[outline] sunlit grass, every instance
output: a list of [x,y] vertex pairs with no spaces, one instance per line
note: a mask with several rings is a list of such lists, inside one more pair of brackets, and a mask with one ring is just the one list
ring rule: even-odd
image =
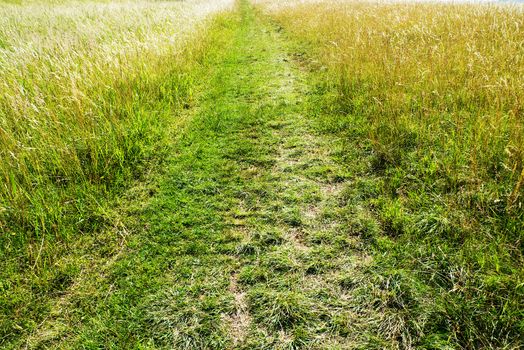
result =
[[[304,51],[297,59],[307,59],[309,69],[325,72],[324,82],[318,88],[336,92],[330,99],[331,116],[319,120],[321,131],[343,133],[349,142],[348,153],[354,152],[356,146],[368,156],[360,161],[369,163],[369,179],[359,178],[362,194],[371,209],[381,221],[383,236],[373,242],[383,258],[377,260],[376,272],[383,280],[398,279],[399,294],[411,296],[399,311],[385,306],[382,334],[409,346],[488,348],[521,346],[518,334],[522,334],[523,266],[522,246],[524,170],[524,7],[520,5],[464,3],[321,1],[257,1],[293,39],[299,40]],[[432,288],[428,290],[421,287],[420,281]]]
[[[404,152],[403,143],[412,142],[418,155],[432,158],[438,171],[453,188],[465,181],[475,187],[495,173],[515,185],[500,195],[508,207],[519,206],[519,193],[512,191],[519,181],[523,156],[522,101],[524,97],[524,50],[522,38],[524,31],[524,7],[457,4],[383,4],[359,2],[319,1],[275,6],[278,18],[294,33],[320,46],[322,62],[335,71],[344,93],[343,97],[353,113],[365,113],[373,124],[372,138],[387,163],[398,163]],[[431,153],[427,152],[429,146],[433,148]]]
[[187,98],[187,78],[180,74],[166,86],[164,77],[173,73],[188,49],[196,49],[201,42],[188,40],[189,34],[194,33],[208,15],[231,5],[231,1],[172,2],[123,1],[113,2],[30,2],[22,4],[0,3],[0,180],[0,230],[13,241],[25,241],[44,234],[57,234],[62,231],[61,221],[82,206],[81,201],[92,194],[91,185],[96,184],[108,190],[123,177],[131,176],[141,161],[154,154],[150,149],[163,131],[159,119],[163,108],[144,105],[155,100],[162,105],[174,104],[179,97]]
[[197,1],[187,2],[116,1],[112,2],[80,1],[44,1],[0,2],[0,256],[0,348],[19,341],[21,336],[33,332],[49,312],[50,301],[75,280],[89,259],[102,260],[105,254],[116,254],[112,248],[127,230],[114,213],[116,198],[142,178],[153,172],[172,149],[172,138],[176,135],[182,110],[192,104],[196,74],[207,47],[206,33],[212,16],[233,6],[231,0]]

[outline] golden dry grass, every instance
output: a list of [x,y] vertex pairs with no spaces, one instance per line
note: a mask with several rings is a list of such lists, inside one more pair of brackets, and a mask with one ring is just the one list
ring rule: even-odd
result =
[[[350,102],[354,107],[373,108],[373,113],[367,113],[376,127],[372,136],[378,144],[382,144],[384,156],[395,158],[395,143],[399,130],[412,132],[425,143],[441,146],[449,161],[439,163],[440,169],[452,178],[463,172],[455,166],[467,166],[467,181],[479,182],[495,169],[511,177],[514,185],[518,183],[522,167],[524,134],[522,117],[524,94],[524,6],[503,5],[416,3],[374,3],[347,1],[301,1],[281,2],[259,1],[295,34],[315,44],[321,52],[322,63],[333,69],[346,88],[346,99],[356,98],[352,91],[365,89],[365,96]],[[377,129],[388,124],[395,130],[388,130],[389,137]],[[509,199],[508,206],[516,201],[516,193]],[[420,152],[432,156],[422,146]]]
[[[290,1],[258,0],[258,4],[290,37],[299,42],[297,59],[309,61],[306,68],[323,73],[318,89],[326,91],[330,116],[319,119],[323,131],[341,133],[348,141],[347,159],[352,159],[359,150],[368,156],[359,161],[370,166],[354,181],[362,185],[362,196],[381,223],[382,233],[370,247],[378,252],[371,281],[397,279],[399,300],[403,298],[401,311],[382,303],[379,309],[385,319],[396,320],[395,326],[384,324],[381,335],[391,339],[400,339],[404,347],[455,348],[521,348],[524,262],[522,232],[524,222],[524,6],[515,4],[412,2],[379,2],[323,0]],[[377,306],[371,302],[362,304],[363,309]],[[364,288],[363,296],[373,294]]]

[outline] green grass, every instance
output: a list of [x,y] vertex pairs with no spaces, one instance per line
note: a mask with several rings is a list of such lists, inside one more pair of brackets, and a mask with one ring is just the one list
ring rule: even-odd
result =
[[[194,82],[209,45],[201,17],[214,8],[206,8],[203,4],[158,6],[143,4],[66,3],[49,7],[37,3],[16,7],[1,5],[5,25],[0,29],[14,48],[34,50],[33,55],[19,56],[8,50],[2,52],[3,82],[0,109],[2,137],[1,172],[6,180],[0,194],[0,251],[3,258],[0,265],[0,344],[6,344],[33,331],[53,312],[53,306],[73,289],[87,270],[101,268],[106,261],[119,254],[129,232],[120,212],[117,197],[130,187],[153,192],[137,185],[160,171],[165,158],[172,149],[171,139],[185,121],[181,112],[192,104]],[[116,33],[120,27],[128,25],[128,14],[137,12],[137,7],[143,11],[141,20],[128,28],[159,39],[176,35],[178,40],[146,47],[142,39],[129,34],[123,56],[131,54],[130,47],[142,45],[142,56],[138,59],[128,57],[119,69],[103,63],[106,49],[120,50],[124,45]],[[102,32],[99,42],[86,48],[82,40],[98,31]],[[19,18],[27,20],[33,16],[34,21],[15,32],[11,20]],[[50,44],[43,39],[33,47],[24,47],[47,32],[52,36]],[[176,29],[158,21],[178,17],[179,25]],[[67,36],[62,31],[68,26],[78,27],[77,36]],[[14,108],[26,103],[38,106],[32,111],[22,111]],[[67,98],[71,93],[69,83],[74,85],[78,100],[72,102]],[[81,26],[96,17],[100,25],[95,28]],[[195,18],[184,19],[179,16],[186,11]],[[196,42],[188,44],[187,37],[190,32]],[[71,21],[60,21],[60,14],[68,17]],[[171,61],[169,65],[158,65],[164,59]],[[59,73],[46,77],[48,69]],[[38,91],[47,97],[38,101]],[[113,6],[113,13],[107,11],[107,6]],[[23,85],[31,92],[23,93]],[[44,28],[49,22],[57,25]],[[141,193],[137,201],[144,200]]]
[[[346,191],[347,208],[353,213],[348,222],[368,244],[366,249],[375,261],[362,275],[351,277],[349,284],[358,301],[361,321],[367,320],[373,330],[367,348],[383,348],[383,342],[374,343],[377,335],[400,347],[431,348],[522,348],[524,308],[522,233],[524,213],[519,203],[521,196],[521,128],[519,89],[508,83],[506,93],[487,84],[503,75],[514,82],[521,79],[521,68],[497,58],[522,56],[522,49],[510,55],[517,32],[497,25],[522,22],[521,7],[427,4],[373,4],[353,2],[287,3],[260,1],[261,5],[296,45],[297,59],[315,78],[319,99],[312,111],[317,117],[317,129],[330,136],[337,135],[346,141],[340,160],[353,171],[353,181]],[[484,57],[484,63],[467,66],[473,57],[458,48],[476,47],[476,58]],[[365,314],[374,308],[382,317]]]
[[[97,210],[104,195],[116,192],[144,172],[154,158],[163,158],[166,122],[182,102],[187,105],[191,98],[191,70],[196,61],[189,56],[200,55],[202,40],[188,40],[193,35],[198,38],[205,17],[228,2],[217,2],[216,7],[200,0],[192,4],[133,2],[67,2],[52,4],[37,1],[22,5],[0,4],[0,37],[4,47],[1,52],[2,82],[0,97],[0,126],[1,130],[0,177],[5,185],[0,188],[0,220],[1,246],[14,250],[26,250],[30,263],[37,267],[43,260],[30,250],[37,250],[42,238],[59,241],[71,239],[79,231],[91,231],[98,220],[89,213]],[[173,64],[163,65],[166,60]]]
[[[100,349],[250,349],[519,348],[522,344],[522,304],[521,261],[508,259],[518,253],[502,249],[509,245],[503,233],[493,235],[482,251],[478,242],[485,242],[485,232],[503,228],[500,221],[482,218],[470,207],[458,208],[434,199],[453,195],[416,173],[428,164],[407,151],[401,164],[383,163],[372,137],[375,126],[364,108],[352,112],[348,100],[366,102],[363,90],[347,92],[336,71],[326,66],[318,43],[306,40],[279,18],[268,17],[245,1],[239,1],[234,11],[214,18],[180,53],[151,68],[155,75],[119,90],[130,93],[98,95],[100,104],[127,113],[118,126],[119,142],[131,148],[117,163],[104,163],[104,176],[88,185],[50,184],[52,190],[38,189],[51,198],[54,191],[77,198],[84,206],[77,210],[60,212],[56,203],[41,197],[61,220],[55,231],[34,232],[37,224],[20,229],[21,236],[5,240],[0,287],[0,348]],[[54,222],[45,209],[40,215],[26,214],[51,228]],[[521,219],[510,218],[504,227],[515,230]],[[467,224],[479,219],[479,227]]]
[[[5,310],[3,346],[7,348],[178,348],[182,349],[267,348],[342,348],[360,341],[354,336],[348,337],[352,314],[348,297],[338,276],[368,264],[368,259],[362,253],[359,241],[344,225],[346,211],[342,201],[344,182],[351,176],[350,170],[332,159],[341,149],[342,139],[317,135],[309,118],[302,113],[309,109],[311,91],[305,76],[288,58],[288,44],[271,24],[262,19],[246,2],[241,2],[237,13],[218,19],[209,31],[206,54],[192,72],[194,101],[190,109],[178,116],[186,121],[169,132],[171,140],[161,171],[157,169],[127,190],[107,213],[104,228],[82,236],[67,247],[73,253],[57,261],[47,271],[56,274],[54,290],[42,288],[23,307],[20,299]],[[17,289],[28,294],[27,285],[19,284]],[[39,281],[48,282],[51,276],[41,275]]]

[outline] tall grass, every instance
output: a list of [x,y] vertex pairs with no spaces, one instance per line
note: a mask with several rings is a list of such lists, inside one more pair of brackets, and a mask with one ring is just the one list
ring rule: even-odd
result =
[[58,1],[0,2],[0,257],[0,345],[16,333],[30,331],[46,313],[47,299],[56,295],[78,271],[78,260],[59,267],[57,261],[76,252],[67,251],[69,244],[84,233],[91,233],[105,225],[108,203],[127,186],[167,154],[178,110],[188,106],[192,99],[193,71],[204,53],[206,20],[214,13],[231,8],[233,0],[177,2],[137,1],[107,2],[83,1]]
[[[166,75],[172,74],[187,49],[188,37],[208,15],[231,4],[225,1],[170,2],[125,1],[121,2],[62,2],[51,5],[45,2],[31,2],[26,5],[0,3],[0,179],[0,226],[2,241],[20,245],[46,234],[61,235],[61,222],[72,217],[71,212],[79,212],[95,186],[108,190],[116,183],[125,183],[145,159],[155,155],[151,148],[162,132],[162,109],[144,107],[150,101],[173,104],[190,93],[188,83],[181,74],[167,85],[162,84]],[[198,42],[188,43],[196,47]]]
[[382,326],[381,333],[405,346],[483,348],[516,348],[523,346],[524,292],[523,234],[524,230],[524,7],[516,5],[415,3],[334,1],[257,1],[289,34],[306,45],[313,67],[326,70],[325,88],[333,87],[337,93],[331,104],[332,116],[321,120],[323,130],[344,133],[349,141],[357,144],[368,154],[370,183],[364,183],[368,204],[382,223],[382,236],[373,238],[377,251],[376,272],[388,281],[394,276],[405,299],[398,327]]

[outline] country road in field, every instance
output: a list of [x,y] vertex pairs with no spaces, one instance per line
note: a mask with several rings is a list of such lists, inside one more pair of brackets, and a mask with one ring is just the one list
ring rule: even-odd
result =
[[340,149],[340,140],[316,132],[312,114],[315,93],[307,83],[306,73],[292,55],[293,49],[276,27],[243,1],[237,15],[218,20],[215,50],[209,53],[196,99],[183,117],[186,124],[173,139],[175,152],[167,160],[164,174],[147,185],[152,196],[146,203],[136,203],[131,193],[126,209],[128,220],[118,253],[105,259],[100,258],[54,303],[48,316],[20,345],[26,348],[144,349],[163,348],[188,349],[278,349],[303,347],[325,349],[348,348],[356,345],[359,323],[343,278],[371,261],[359,248],[360,242],[343,227],[347,214],[343,206],[344,186],[351,174],[333,157]]

